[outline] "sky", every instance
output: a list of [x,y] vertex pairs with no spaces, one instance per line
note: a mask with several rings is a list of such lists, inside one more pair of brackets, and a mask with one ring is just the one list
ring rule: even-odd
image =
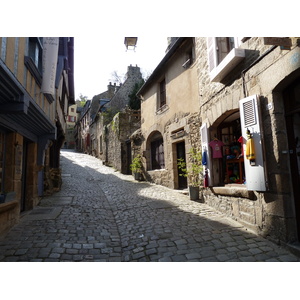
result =
[[94,36],[91,41],[91,36],[81,36],[74,36],[74,70],[75,92],[75,98],[78,99],[80,95],[87,96],[89,100],[95,95],[99,94],[107,90],[107,86],[110,82],[114,82],[113,72],[117,72],[118,75],[123,76],[126,74],[128,65],[137,66],[141,68],[141,72],[145,76],[153,71],[163,58],[168,44],[167,37],[158,35],[154,36],[149,35],[139,36],[135,50],[127,50],[124,41],[125,37],[119,35],[103,36]]

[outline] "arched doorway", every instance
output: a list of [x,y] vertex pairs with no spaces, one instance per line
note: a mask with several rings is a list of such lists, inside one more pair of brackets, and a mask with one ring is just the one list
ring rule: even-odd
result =
[[285,110],[285,116],[287,132],[288,144],[288,150],[292,182],[294,200],[296,220],[297,224],[298,240],[300,240],[300,78],[297,79],[283,91],[284,104]]

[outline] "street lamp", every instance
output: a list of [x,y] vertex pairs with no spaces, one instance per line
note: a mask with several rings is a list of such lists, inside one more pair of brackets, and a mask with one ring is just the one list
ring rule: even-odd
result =
[[136,45],[137,43],[137,39],[139,38],[135,37],[125,37],[124,43],[126,47],[126,51],[129,50],[135,50]]

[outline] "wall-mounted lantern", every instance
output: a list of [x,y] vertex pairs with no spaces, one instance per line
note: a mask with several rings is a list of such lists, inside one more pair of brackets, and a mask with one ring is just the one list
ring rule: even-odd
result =
[[135,50],[135,48],[137,43],[137,39],[139,38],[135,37],[125,37],[125,39],[124,43],[126,47],[126,51],[129,50]]

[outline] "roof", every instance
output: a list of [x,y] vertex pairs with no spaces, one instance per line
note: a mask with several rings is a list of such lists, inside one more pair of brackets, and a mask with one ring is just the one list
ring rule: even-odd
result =
[[140,89],[137,93],[137,95],[142,95],[150,86],[155,80],[157,76],[159,76],[162,72],[163,71],[166,64],[171,58],[177,50],[187,38],[183,37],[179,37],[174,43],[161,61],[155,69],[148,79]]

